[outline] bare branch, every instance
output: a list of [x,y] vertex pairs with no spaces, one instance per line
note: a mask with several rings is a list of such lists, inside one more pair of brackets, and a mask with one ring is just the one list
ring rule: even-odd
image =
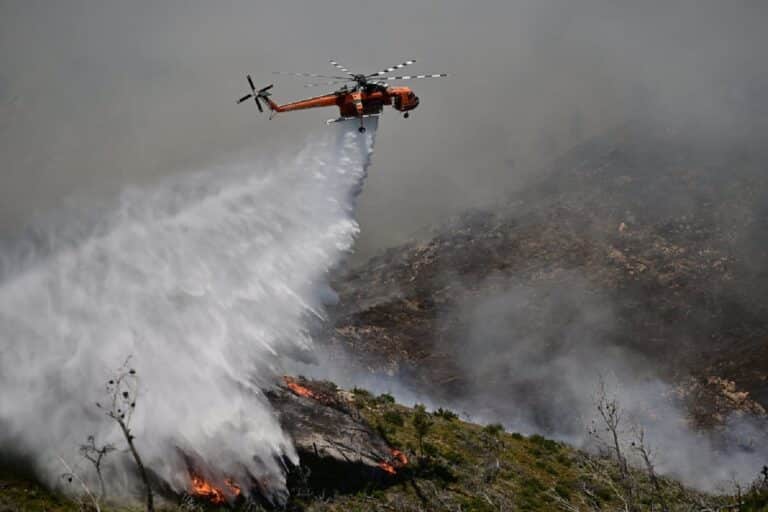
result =
[[78,474],[78,473],[73,470],[61,456],[57,456],[59,460],[68,472],[64,474],[70,479],[75,479],[83,489],[85,493],[89,498],[93,506],[97,512],[101,512],[100,506],[98,501],[87,485]]
[[653,450],[645,443],[645,430],[641,427],[635,428],[635,441],[632,442],[632,448],[639,454],[647,472],[650,481],[652,485],[657,499],[662,508],[662,512],[669,512],[669,507],[664,497],[659,480],[656,474],[653,461],[654,455]]
[[81,445],[79,450],[82,456],[91,463],[95,468],[99,483],[99,500],[103,499],[106,493],[105,490],[105,486],[102,473],[101,472],[101,464],[104,457],[116,449],[113,444],[108,444],[98,447],[96,444],[94,435],[89,435],[85,444]]
[[117,423],[121,430],[138,469],[145,488],[147,512],[154,512],[154,503],[153,494],[146,469],[134,443],[135,438],[131,432],[130,423],[138,398],[139,382],[137,373],[130,365],[131,356],[129,356],[118,370],[115,376],[107,382],[106,389],[110,399],[110,408],[105,408],[97,402],[97,407],[104,409],[107,416]]

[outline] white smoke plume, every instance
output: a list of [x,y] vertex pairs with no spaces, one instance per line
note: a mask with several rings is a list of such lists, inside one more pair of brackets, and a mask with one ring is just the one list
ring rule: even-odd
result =
[[642,467],[630,443],[636,440],[634,429],[641,427],[645,430],[645,441],[655,452],[654,462],[658,471],[705,491],[723,491],[734,481],[749,485],[768,459],[765,419],[737,413],[731,414],[716,432],[706,432],[693,427],[683,404],[676,398],[678,391],[659,376],[658,366],[631,347],[618,345],[615,337],[622,330],[621,318],[608,296],[591,288],[584,277],[575,272],[563,272],[556,283],[519,283],[488,280],[486,291],[472,296],[462,307],[461,314],[466,327],[450,346],[467,381],[466,397],[450,405],[469,412],[475,420],[485,423],[500,421],[509,429],[529,434],[544,434],[580,447],[593,449],[595,439],[588,434],[593,420],[604,430],[595,407],[599,380],[604,380],[609,398],[615,398],[622,410],[621,439],[632,462]]
[[[99,220],[84,224],[78,217],[60,222],[63,228],[37,227],[37,242],[26,247],[45,246],[44,254],[6,250],[0,252],[0,415],[0,450],[12,450],[32,459],[40,476],[53,485],[63,470],[56,457],[74,460],[87,435],[123,446],[117,428],[94,404],[105,398],[104,385],[128,356],[140,379],[140,393],[133,421],[136,443],[149,468],[179,492],[189,487],[189,474],[179,451],[202,460],[215,477],[232,476],[242,484],[247,475],[257,476],[279,490],[285,481],[277,457],[296,459],[296,453],[259,389],[278,375],[283,361],[303,357],[311,348],[308,320],[323,316],[323,301],[327,296],[326,275],[350,249],[359,230],[353,215],[355,199],[364,180],[378,122],[371,118],[366,134],[359,134],[355,123],[340,123],[319,140],[311,141],[296,155],[283,158],[266,171],[249,162],[179,177],[152,188],[126,190],[112,209],[99,213]],[[110,478],[124,493],[135,481],[129,473],[112,466]]]

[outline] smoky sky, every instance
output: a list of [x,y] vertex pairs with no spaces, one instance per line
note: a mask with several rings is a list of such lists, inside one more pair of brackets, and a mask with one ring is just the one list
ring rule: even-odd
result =
[[384,112],[370,175],[358,207],[362,232],[357,246],[360,255],[403,240],[419,228],[463,209],[493,202],[518,189],[535,170],[585,138],[649,112],[662,120],[691,116],[727,131],[748,116],[766,113],[755,105],[732,106],[753,83],[765,80],[768,8],[760,1],[617,1],[597,0],[439,1],[220,1],[5,1],[0,1],[0,233],[10,233],[35,215],[54,212],[63,201],[98,196],[107,200],[124,186],[151,183],[168,174],[192,172],[237,158],[296,152],[309,135],[326,129],[324,121],[339,114],[331,109],[280,115],[270,122],[251,105],[236,105],[234,100],[246,92],[246,72],[260,85],[275,83],[274,99],[285,102],[323,91],[303,88],[300,80],[272,75],[273,70],[332,73],[328,59],[333,57],[352,69],[370,72],[415,57],[414,73],[450,73],[450,78],[409,82],[421,98],[420,108],[406,121],[390,110]]

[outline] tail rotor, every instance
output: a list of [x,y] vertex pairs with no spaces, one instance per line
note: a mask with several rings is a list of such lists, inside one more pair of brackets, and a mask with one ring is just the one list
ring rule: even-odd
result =
[[268,99],[270,95],[269,90],[273,88],[274,84],[270,84],[270,85],[260,89],[256,90],[252,79],[250,75],[247,75],[247,79],[252,92],[248,94],[237,100],[238,104],[242,103],[248,99],[253,98],[259,111],[262,112],[264,111],[259,99],[260,98],[265,101],[269,101]]

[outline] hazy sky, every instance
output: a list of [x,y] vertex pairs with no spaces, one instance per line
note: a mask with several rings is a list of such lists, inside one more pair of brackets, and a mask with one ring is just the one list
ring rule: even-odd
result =
[[12,231],[34,212],[51,211],[62,198],[75,194],[108,197],[125,184],[151,183],[164,175],[188,172],[251,155],[271,155],[293,151],[337,113],[330,109],[283,115],[269,121],[252,106],[233,102],[248,90],[244,74],[251,73],[258,84],[276,83],[274,99],[286,102],[322,90],[302,88],[299,80],[271,75],[271,70],[333,72],[327,60],[334,57],[354,70],[371,71],[414,57],[413,72],[450,72],[450,78],[410,83],[421,98],[420,108],[406,121],[388,109],[382,120],[370,177],[360,201],[359,216],[363,230],[358,248],[363,252],[394,243],[424,225],[468,207],[482,205],[514,190],[536,167],[587,136],[623,121],[652,105],[658,113],[673,118],[695,112],[704,120],[721,121],[724,101],[751,80],[764,76],[768,10],[764,1],[662,0],[631,1],[585,0],[402,1],[232,1],[0,0],[0,232]]

